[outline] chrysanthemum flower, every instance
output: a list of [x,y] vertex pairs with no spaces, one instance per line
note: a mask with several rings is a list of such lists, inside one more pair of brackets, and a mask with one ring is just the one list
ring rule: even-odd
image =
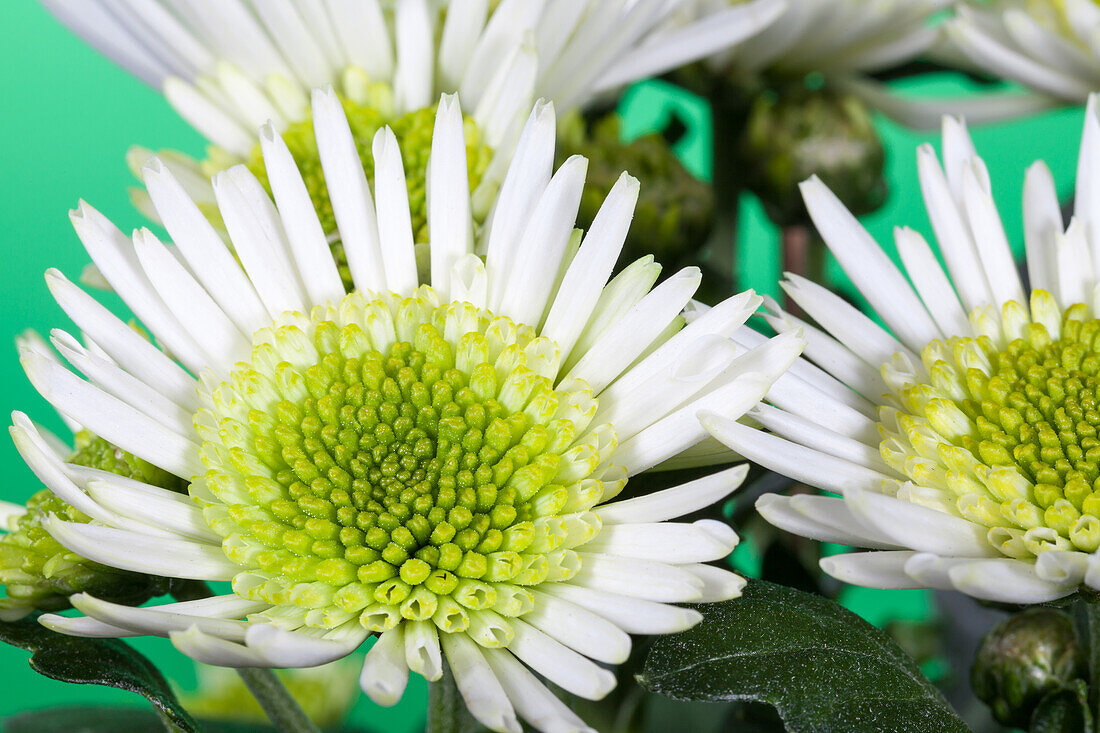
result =
[[992,3],[958,4],[957,17],[945,26],[951,46],[960,52],[976,67],[998,77],[1010,79],[1053,98],[1049,103],[1061,101],[1079,104],[1100,86],[1100,44],[1097,33],[1100,28],[1100,7],[1092,0],[999,0]]
[[[41,0],[63,22],[120,65],[160,89],[173,107],[213,145],[202,165],[182,154],[165,152],[159,156],[201,206],[213,213],[217,203],[207,181],[214,173],[244,161],[267,184],[255,130],[269,120],[284,135],[328,234],[336,227],[313,137],[309,89],[333,86],[341,96],[364,165],[371,174],[370,142],[378,129],[389,124],[401,145],[409,183],[412,220],[418,232],[425,224],[423,182],[436,101],[441,93],[459,92],[471,114],[466,131],[474,213],[478,220],[486,213],[528,111],[536,97],[553,101],[560,112],[582,106],[599,94],[702,57],[747,38],[776,18],[783,0],[760,0],[708,12],[693,23],[670,28],[665,21],[684,0],[546,2],[542,0],[460,1],[403,0],[399,2],[324,0],[261,2],[255,0],[117,3],[100,0]],[[135,147],[127,158],[137,177],[151,151]],[[152,218],[155,209],[141,189],[134,189],[135,205]]]
[[[936,126],[945,110],[974,120],[1000,119],[1043,109],[1051,102],[1035,95],[985,95],[970,97],[908,99],[893,93],[888,86],[869,78],[872,74],[892,69],[926,56],[942,56],[941,16],[955,2],[948,0],[801,0],[789,3],[778,19],[743,43],[709,56],[707,63],[743,82],[760,78],[801,80],[808,74],[820,74],[829,89],[857,96],[869,105],[910,126],[924,128]],[[738,0],[695,0],[692,6],[698,12],[708,12]]]
[[929,144],[918,150],[919,182],[947,273],[921,235],[905,227],[895,230],[904,275],[831,192],[814,179],[803,184],[808,210],[831,251],[887,328],[883,328],[822,286],[791,276],[783,287],[817,324],[815,328],[772,306],[768,321],[780,331],[804,327],[809,361],[792,366],[791,379],[804,379],[809,405],[761,406],[750,414],[772,432],[767,434],[716,416],[705,421],[713,434],[746,458],[842,497],[766,495],[756,507],[773,524],[808,537],[876,550],[824,558],[821,567],[840,580],[875,587],[956,589],[980,598],[1011,603],[1042,603],[1100,583],[1100,443],[1097,436],[1098,341],[1098,197],[1100,193],[1100,99],[1091,98],[1080,152],[1075,217],[1064,230],[1051,173],[1041,161],[1029,168],[1023,194],[1029,295],[1018,274],[991,193],[989,176],[961,121],[945,119],[942,166]]
[[[800,337],[788,333],[750,350],[729,340],[759,303],[750,292],[729,299],[684,326],[681,314],[699,283],[698,270],[688,267],[651,289],[660,269],[645,257],[607,282],[628,228],[639,184],[624,174],[583,238],[573,230],[587,162],[574,156],[552,174],[555,130],[553,107],[539,104],[528,120],[489,221],[474,241],[460,109],[454,97],[444,97],[437,112],[428,185],[429,252],[419,277],[399,150],[388,128],[374,138],[375,189],[369,188],[336,93],[313,95],[317,142],[356,289],[347,294],[285,142],[269,127],[260,134],[275,201],[243,165],[218,174],[213,184],[236,259],[169,169],[154,158],[144,170],[149,193],[175,245],[167,246],[146,229],[129,239],[86,203],[71,216],[94,263],[165,350],[161,351],[53,269],[46,276],[52,293],[96,349],[56,331],[52,339],[87,381],[31,348],[22,357],[32,383],[59,411],[131,453],[190,482],[188,497],[64,462],[46,450],[24,452],[37,474],[64,500],[93,502],[100,512],[95,523],[45,522],[55,539],[85,557],[114,567],[170,577],[231,582],[232,592],[209,599],[134,609],[80,594],[71,599],[86,618],[42,617],[52,629],[91,636],[164,635],[194,659],[224,666],[312,666],[346,655],[378,633],[363,670],[362,687],[376,700],[390,705],[401,696],[410,669],[437,680],[446,660],[472,713],[492,730],[519,730],[516,713],[543,730],[584,727],[527,668],[578,695],[599,699],[614,685],[614,675],[596,664],[625,661],[632,634],[674,632],[697,623],[699,613],[669,604],[735,598],[744,580],[707,562],[727,556],[737,536],[721,522],[667,523],[726,496],[745,476],[740,466],[664,491],[614,502],[630,476],[673,459],[706,464],[712,455],[696,415],[704,405],[734,420],[755,404],[801,349]],[[32,426],[19,417],[13,432],[25,444],[42,443]]]

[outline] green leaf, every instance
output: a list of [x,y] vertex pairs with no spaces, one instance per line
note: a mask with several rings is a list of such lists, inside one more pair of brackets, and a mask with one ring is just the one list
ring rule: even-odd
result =
[[[0,727],[3,733],[112,733],[146,733],[157,728],[161,721],[155,713],[145,709],[115,706],[110,707],[66,706],[25,712],[5,719]],[[279,733],[273,726],[246,722],[201,719],[199,728],[205,733]],[[364,730],[342,727],[331,729],[332,733],[368,733]]]
[[33,619],[9,623],[0,623],[0,641],[31,651],[30,666],[38,672],[53,679],[78,684],[95,684],[118,688],[138,693],[152,703],[166,728],[190,733],[198,729],[196,723],[180,704],[164,678],[151,662],[124,642],[117,639],[92,639],[67,636],[50,631]]
[[638,681],[648,689],[677,699],[707,701],[757,700],[775,706],[790,731],[814,733],[925,731],[956,733],[968,730],[934,686],[924,678],[916,664],[887,635],[828,599],[754,579],[739,600],[695,606],[705,617],[699,625],[684,633],[660,638],[654,645]]
[[1083,680],[1075,680],[1074,685],[1049,693],[1038,705],[1032,715],[1029,727],[1029,733],[1090,733],[1094,730],[1093,719],[1088,702],[1088,688]]

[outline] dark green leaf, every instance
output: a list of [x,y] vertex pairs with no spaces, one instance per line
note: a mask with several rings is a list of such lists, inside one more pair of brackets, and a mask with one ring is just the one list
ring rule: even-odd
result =
[[1088,703],[1088,689],[1083,680],[1076,680],[1072,686],[1052,692],[1042,699],[1032,715],[1029,729],[1029,733],[1090,733],[1094,730],[1093,719]]
[[[139,708],[72,706],[26,712],[6,719],[0,728],[5,733],[145,733],[162,729],[161,721],[153,712]],[[200,720],[200,728],[203,733],[277,733],[275,727],[248,722]],[[333,729],[333,733],[367,733],[362,730],[347,728]]]
[[150,661],[119,639],[91,639],[65,636],[46,629],[34,620],[30,619],[12,623],[0,623],[0,641],[31,651],[30,666],[38,672],[53,679],[78,684],[96,684],[128,690],[142,695],[154,706],[167,728],[190,732],[197,730],[195,722],[178,701],[164,678]]
[[679,699],[709,701],[756,700],[774,705],[790,731],[814,733],[922,731],[957,733],[968,730],[934,686],[923,677],[916,664],[883,633],[828,599],[762,581],[750,581],[741,599],[697,606],[705,620],[687,632],[658,639],[638,680],[650,690]]

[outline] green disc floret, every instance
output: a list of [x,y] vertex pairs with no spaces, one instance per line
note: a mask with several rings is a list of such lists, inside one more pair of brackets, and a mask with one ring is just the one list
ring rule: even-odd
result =
[[563,513],[576,472],[586,475],[596,466],[590,452],[572,447],[580,420],[571,416],[574,403],[595,407],[588,391],[559,393],[545,373],[557,368],[540,361],[546,342],[528,329],[464,304],[435,305],[433,292],[425,288],[417,298],[367,300],[355,292],[339,304],[264,333],[250,364],[242,364],[211,395],[212,410],[196,419],[204,429],[205,484],[225,505],[209,504],[206,519],[224,537],[224,552],[245,571],[233,585],[238,592],[282,607],[271,620],[331,628],[354,621],[379,632],[403,620],[433,620],[444,631],[465,630],[470,612],[491,609],[511,616],[530,608],[531,598],[522,587],[570,577],[578,565],[570,548],[595,536],[599,522],[588,510],[594,500]]
[[[1092,552],[1100,548],[1100,407],[1097,400],[1100,383],[1100,320],[1088,317],[1088,308],[1076,304],[1062,315],[1060,332],[1052,336],[1040,321],[1026,322],[1000,349],[989,336],[933,341],[921,353],[932,384],[909,385],[900,395],[907,411],[894,416],[900,432],[883,443],[883,458],[923,486],[945,484],[958,496],[954,507],[966,518],[990,527],[990,541],[1007,555],[1027,558],[1051,548]],[[1012,302],[1006,308],[1006,321],[1024,310]],[[930,442],[927,427],[932,429],[941,443]],[[899,439],[908,446],[898,451]],[[1039,290],[1038,298],[1050,298]]]
[[[416,242],[427,242],[426,180],[436,113],[434,106],[402,114],[395,113],[391,95],[376,92],[361,104],[341,95],[341,100],[360,159],[368,179],[373,185],[374,167],[372,143],[376,133],[387,125],[392,129],[400,148],[408,190],[411,221]],[[282,135],[297,165],[326,234],[335,233],[337,227],[319,156],[312,117],[290,124]],[[473,120],[465,116],[466,151],[470,190],[474,191],[482,180],[492,155]],[[257,143],[245,164],[271,192],[260,147]],[[334,238],[332,247],[346,289],[351,290],[351,278],[342,244]]]

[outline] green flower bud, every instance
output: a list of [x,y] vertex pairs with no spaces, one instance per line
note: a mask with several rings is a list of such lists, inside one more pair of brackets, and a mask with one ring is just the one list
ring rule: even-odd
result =
[[[89,518],[45,488],[33,495],[26,505],[26,513],[9,518],[6,533],[0,536],[0,583],[6,586],[6,597],[0,600],[0,619],[13,620],[34,611],[54,611],[69,607],[68,597],[75,593],[86,592],[103,599],[128,605],[139,605],[150,598],[167,592],[169,580],[109,568],[81,557],[62,546],[41,525],[50,514],[65,521],[87,523]],[[98,469],[180,492],[186,492],[186,482],[122,450],[85,430],[76,436],[76,449],[69,462]]]
[[1085,673],[1085,661],[1070,616],[1060,611],[1047,608],[1030,608],[998,624],[986,635],[976,656],[971,672],[971,682],[976,695],[990,707],[997,720],[1006,725],[1026,728],[1035,708],[1046,694],[1069,683]]
[[802,181],[816,174],[837,195],[849,210],[858,215],[878,209],[885,199],[887,185],[884,176],[885,152],[865,105],[855,97],[822,89],[813,90],[797,87],[759,95],[754,102],[745,129],[742,146],[746,184],[761,200],[769,217],[779,226],[807,223],[808,218],[798,187]]
[[670,146],[660,134],[649,134],[627,143],[621,142],[620,119],[617,113],[610,113],[587,125],[578,114],[563,119],[559,135],[557,166],[573,155],[582,155],[589,159],[588,173],[576,226],[588,230],[603,200],[624,170],[643,182],[626,244],[622,261],[631,262],[647,254],[655,254],[665,259],[679,257],[701,246],[707,239],[713,219],[714,197],[710,186],[696,178],[683,166]]

